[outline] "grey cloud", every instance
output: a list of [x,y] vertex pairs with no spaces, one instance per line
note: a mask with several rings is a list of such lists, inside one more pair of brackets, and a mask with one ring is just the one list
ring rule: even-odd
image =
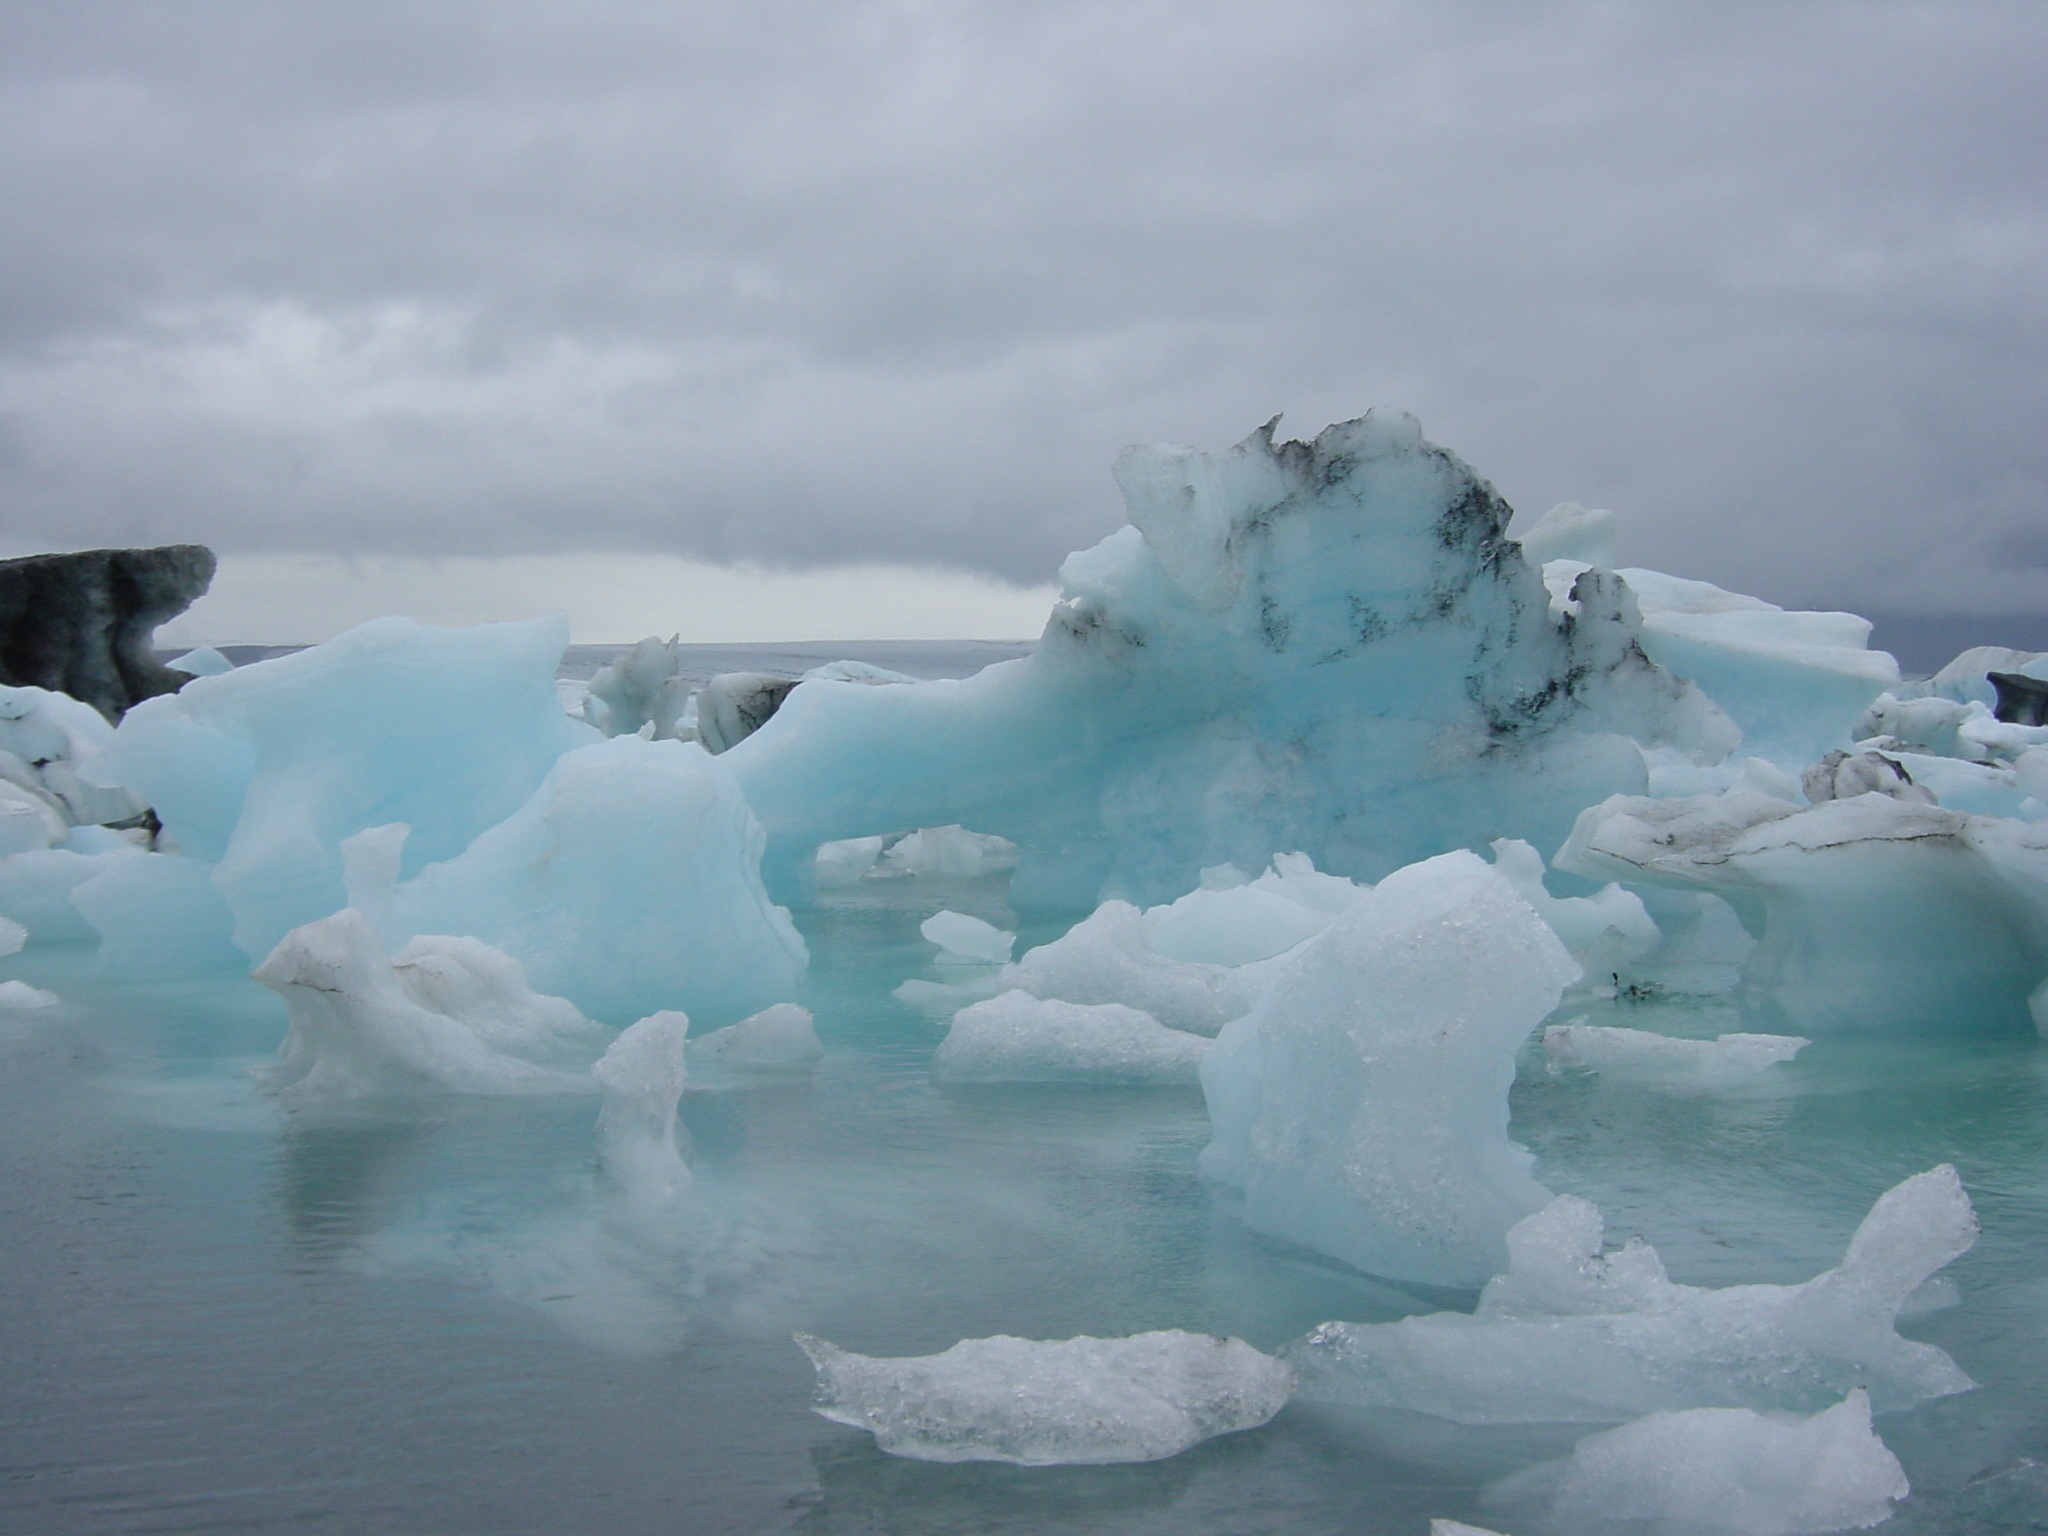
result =
[[0,17],[0,192],[22,237],[0,244],[0,398],[28,466],[0,489],[16,543],[201,537],[223,548],[472,549],[649,548],[800,563],[915,558],[1034,580],[1117,521],[1106,467],[1123,442],[1166,438],[1221,446],[1280,408],[1300,433],[1373,405],[1411,409],[1531,514],[1562,498],[1616,507],[1627,557],[1799,602],[1954,610],[2032,601],[1986,536],[2039,521],[2048,219],[2037,192],[2048,13],[2008,4],[1713,5],[894,3],[292,5],[189,2],[12,9]]

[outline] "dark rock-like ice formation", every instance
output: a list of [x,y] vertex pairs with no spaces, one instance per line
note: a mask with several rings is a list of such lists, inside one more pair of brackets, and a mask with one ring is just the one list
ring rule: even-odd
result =
[[175,545],[139,550],[114,549],[38,555],[0,561],[0,681],[12,686],[35,685],[83,699],[113,720],[144,698],[177,690],[190,676],[159,664],[149,649],[156,627],[181,613],[208,589],[216,567],[214,553],[200,545]]

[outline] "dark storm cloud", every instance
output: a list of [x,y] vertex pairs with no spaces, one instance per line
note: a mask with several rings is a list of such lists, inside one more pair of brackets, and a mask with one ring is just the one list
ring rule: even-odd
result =
[[17,546],[200,537],[226,549],[500,551],[611,547],[812,564],[861,559],[939,561],[1032,581],[1117,521],[1106,465],[1124,442],[1165,438],[1221,446],[1278,409],[1298,433],[1373,405],[1411,409],[1530,514],[1567,497],[1624,514],[1623,556],[1793,601],[1949,609],[2030,604],[2048,519],[2043,332],[2048,223],[2039,195],[2048,12],[2029,5],[996,4],[237,4],[12,7],[0,16],[0,187],[13,237],[0,244],[0,499]]

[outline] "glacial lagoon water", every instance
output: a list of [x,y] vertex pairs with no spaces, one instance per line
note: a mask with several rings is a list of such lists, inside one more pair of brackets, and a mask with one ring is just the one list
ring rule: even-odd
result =
[[[891,996],[900,981],[938,976],[917,923],[943,906],[1014,926],[1000,881],[865,881],[802,916],[824,1064],[809,1082],[685,1096],[703,1210],[693,1230],[665,1244],[612,1219],[595,1165],[592,1100],[426,1100],[286,1114],[256,1091],[247,1069],[275,1053],[285,1016],[274,996],[241,978],[143,987],[100,978],[84,949],[38,948],[4,961],[5,973],[59,994],[62,1006],[0,1018],[0,1530],[25,1532],[648,1533],[1393,1533],[1420,1536],[1434,1515],[1528,1536],[1535,1515],[1487,1492],[1502,1477],[1567,1452],[1586,1426],[1473,1430],[1402,1412],[1290,1405],[1269,1426],[1138,1467],[1032,1469],[904,1462],[809,1412],[813,1373],[788,1336],[801,1329],[871,1355],[924,1354],[991,1332],[1050,1337],[1182,1327],[1238,1335],[1269,1350],[1328,1318],[1372,1321],[1472,1304],[1472,1296],[1389,1284],[1248,1232],[1195,1166],[1208,1126],[1195,1091],[933,1085],[927,1067],[946,1023]],[[1909,1536],[2048,1531],[2048,1048],[2029,1038],[1970,1037],[1933,1018],[1922,1036],[1820,1040],[1747,1093],[1683,1098],[1551,1067],[1532,1040],[1513,1095],[1513,1127],[1547,1185],[1599,1203],[1614,1241],[1638,1232],[1691,1284],[1799,1281],[1831,1265],[1876,1194],[1936,1162],[1956,1164],[1985,1234],[1903,1331],[1948,1349],[1981,1389],[1877,1420],[1916,1489],[1884,1531]],[[1640,1001],[1570,1009],[1570,1016],[1690,1036],[1753,1027],[1725,1008]],[[1058,935],[1059,920],[1025,925],[1020,948]]]

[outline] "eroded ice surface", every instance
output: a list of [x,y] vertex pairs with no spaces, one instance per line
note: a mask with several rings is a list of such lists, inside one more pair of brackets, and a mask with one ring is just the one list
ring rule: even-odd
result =
[[1507,1095],[1520,1045],[1580,973],[1556,936],[1499,871],[1471,853],[1455,852],[1395,872],[1282,963],[1255,1011],[1224,1029],[1201,1069],[1215,1134],[1202,1166],[1212,1177],[1244,1188],[1244,1218],[1258,1229],[1311,1246],[1376,1274],[1449,1285],[1476,1285],[1503,1267],[1507,1230],[1549,1198],[1507,1133]]
[[960,1009],[934,1056],[931,1070],[938,1080],[956,1082],[1054,1082],[1195,1085],[1209,1039],[1164,1027],[1148,1014],[1120,1004],[1078,1004],[1039,998],[1018,989]]
[[1840,1265],[1800,1285],[1739,1285],[1715,1289],[1671,1283],[1655,1250],[1637,1240],[1603,1255],[1601,1212],[1583,1199],[1562,1195],[1508,1234],[1509,1268],[1486,1286],[1475,1314],[1435,1313],[1382,1324],[1327,1323],[1282,1352],[1302,1372],[1304,1396],[1345,1403],[1402,1407],[1469,1424],[1619,1420],[1654,1411],[1714,1406],[1807,1410],[1855,1386],[1867,1386],[1880,1407],[1898,1408],[1970,1389],[1974,1384],[1945,1352],[1895,1332],[1901,1306],[1930,1276],[1969,1249],[1978,1236],[1975,1216],[1953,1167],[1942,1166],[1907,1180],[1881,1196],[1854,1234]]
[[1625,1521],[1649,1521],[1690,1531],[1726,1532],[1731,1536],[1792,1536],[1869,1528],[1890,1519],[1895,1504],[1911,1492],[1905,1471],[1873,1429],[1869,1396],[1858,1388],[1833,1407],[1803,1419],[1722,1407],[1664,1412],[1582,1439],[1561,1471],[1551,1517],[1556,1530],[1580,1531]]
[[965,1340],[934,1356],[877,1360],[807,1335],[796,1337],[818,1371],[817,1412],[833,1421],[872,1431],[882,1450],[927,1461],[998,1461],[1037,1466],[1141,1462],[1171,1456],[1207,1439],[1264,1425],[1286,1404],[1294,1385],[1291,1369],[1238,1339],[1159,1330],[1121,1338],[1082,1337],[1042,1341],[1003,1336]]

